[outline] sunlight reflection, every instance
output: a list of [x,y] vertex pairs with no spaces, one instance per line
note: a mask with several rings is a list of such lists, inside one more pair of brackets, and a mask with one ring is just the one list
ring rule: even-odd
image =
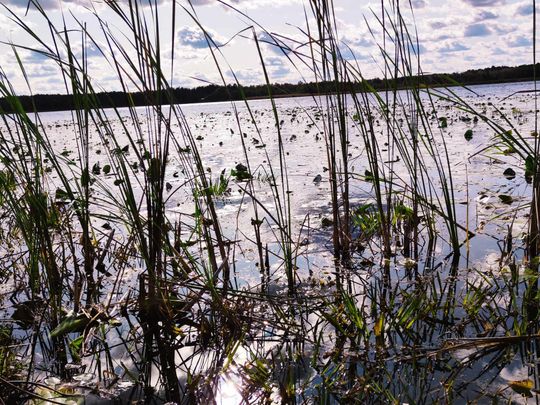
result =
[[239,379],[233,373],[227,375],[221,376],[218,386],[216,398],[216,403],[220,405],[235,405],[243,403],[242,398],[240,383]]

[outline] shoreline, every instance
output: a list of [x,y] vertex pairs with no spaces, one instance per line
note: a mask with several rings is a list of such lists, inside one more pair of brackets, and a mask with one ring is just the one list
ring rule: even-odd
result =
[[[26,112],[49,112],[76,111],[76,108],[61,108],[73,103],[73,95],[43,94],[16,96]],[[266,94],[248,96],[244,98],[238,97],[218,97],[218,99],[212,99],[212,95],[208,95],[209,100],[180,100],[174,103],[162,102],[162,106],[173,105],[186,105],[207,104],[228,102],[268,100],[272,98],[276,99],[310,97],[318,97],[337,93],[333,91],[321,91],[319,92],[309,92],[273,93],[271,98]],[[448,83],[444,84],[436,83],[420,82],[420,89],[454,88],[459,87],[465,88],[473,86],[534,82],[534,78],[530,77],[495,80],[478,80],[459,83]],[[100,100],[100,108],[106,109],[113,108],[145,107],[153,104],[149,102],[145,103],[140,100],[131,104],[125,102],[113,103],[111,98],[123,98],[132,100],[136,98],[131,93],[129,98],[126,93],[115,92],[95,94]],[[371,86],[376,92],[393,91],[401,91],[413,88],[412,86],[394,86],[385,88],[371,83],[378,78],[362,83],[353,84],[357,86]],[[13,113],[8,106],[5,98],[0,98],[0,115]],[[48,103],[54,100],[62,100],[62,106],[57,107]],[[301,85],[281,85],[277,84],[273,87],[278,88],[284,86],[295,88]],[[219,90],[230,90],[223,86],[215,87]],[[435,75],[428,75],[428,79],[433,79]],[[353,91],[344,91],[343,93],[351,94]],[[175,91],[183,91],[187,89],[175,89]],[[405,78],[399,78],[398,80],[405,80]],[[363,92],[358,89],[357,93]],[[327,85],[328,81],[322,84]]]

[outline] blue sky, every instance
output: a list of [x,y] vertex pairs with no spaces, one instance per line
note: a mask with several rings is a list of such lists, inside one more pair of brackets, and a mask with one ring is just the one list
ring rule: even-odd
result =
[[[495,65],[517,65],[532,62],[532,1],[512,0],[413,0],[414,15],[405,11],[405,17],[418,33],[419,47],[422,69],[426,72],[451,72]],[[254,23],[214,0],[192,0],[199,22],[211,35],[216,44],[220,45],[219,65],[226,81],[233,82],[232,70],[243,84],[262,83],[261,65],[250,30],[237,34]],[[173,34],[175,39],[173,74],[173,85],[191,87],[209,82],[220,83],[220,72],[216,67],[201,29],[181,6],[189,7],[186,0],[178,0],[175,33],[171,29],[171,0],[162,0],[160,8],[160,36],[164,65],[169,68]],[[380,1],[335,0],[336,17],[344,56],[358,61],[365,77],[380,77],[382,62],[377,44],[382,42],[381,33],[373,13],[380,13]],[[64,16],[76,54],[81,52],[80,30],[75,19],[85,24],[99,46],[105,47],[106,42],[90,8],[106,21],[120,42],[127,44],[121,22],[101,1],[83,0],[43,0],[41,3],[50,19],[61,27]],[[301,43],[305,43],[305,36],[302,32],[306,25],[304,6],[309,10],[308,0],[229,0],[231,5],[244,12],[271,32]],[[31,9],[27,12],[27,0],[0,0],[7,9],[0,10],[0,40],[34,49],[38,44],[9,18],[9,11],[15,13],[48,43],[52,44],[47,26],[37,11]],[[34,94],[64,92],[64,85],[56,64],[41,55],[25,50],[20,50]],[[312,79],[309,70],[296,61],[294,66],[277,47],[264,43],[262,50],[271,80],[275,82],[294,82]],[[107,90],[119,90],[118,81],[113,70],[92,43],[86,46],[89,74],[100,87]],[[0,65],[19,93],[28,93],[11,48],[7,45],[0,45]],[[263,41],[269,38],[258,28],[255,34]],[[313,24],[313,19],[308,16],[308,22]]]

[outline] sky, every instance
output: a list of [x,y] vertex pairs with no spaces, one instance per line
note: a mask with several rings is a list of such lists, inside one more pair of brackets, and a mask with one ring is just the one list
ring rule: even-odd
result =
[[[213,0],[177,0],[173,26],[172,0],[159,0],[159,40],[164,71],[174,87],[193,87],[210,83],[232,83],[237,79],[244,85],[264,83],[260,55],[262,55],[270,80],[277,83],[311,81],[313,76],[308,66],[293,55],[308,53],[306,24],[314,29],[314,19],[310,13],[309,0],[225,0],[232,8]],[[412,36],[418,39],[418,51],[422,70],[427,73],[456,72],[495,65],[513,66],[532,62],[533,0],[412,0],[413,12],[403,5],[403,13]],[[38,93],[66,93],[65,85],[57,63],[39,52],[55,44],[45,17],[25,0],[0,0],[0,71],[19,94]],[[97,88],[103,90],[121,90],[104,30],[110,30],[109,42],[112,38],[128,51],[122,64],[129,75],[129,62],[137,59],[129,51],[131,38],[123,22],[102,0],[40,0],[45,15],[61,34],[65,24],[74,56],[80,58],[84,49],[87,59],[88,73]],[[383,62],[379,46],[383,40],[380,25],[380,1],[348,0],[333,0],[342,56],[358,65],[365,78],[382,77]],[[287,53],[267,42],[272,42],[269,33],[281,39],[296,52]],[[210,34],[215,45],[216,62],[201,28]],[[67,61],[67,52],[56,38],[60,56]],[[254,34],[260,41],[262,54],[258,53]],[[83,46],[82,26],[89,33]],[[121,7],[126,7],[125,0],[116,3]],[[122,55],[115,51],[117,60],[123,60]],[[24,67],[24,76],[19,65],[19,59]],[[27,25],[34,37],[21,24]],[[143,8],[148,15],[149,7]]]

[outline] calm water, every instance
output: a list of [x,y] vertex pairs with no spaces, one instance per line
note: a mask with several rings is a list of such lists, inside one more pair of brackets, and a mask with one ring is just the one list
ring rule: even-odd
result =
[[[276,99],[291,201],[292,235],[297,242],[296,263],[302,300],[313,304],[310,310],[295,309],[290,317],[304,326],[285,331],[270,323],[254,322],[251,341],[235,351],[235,365],[217,380],[215,393],[222,403],[237,403],[241,400],[242,368],[254,354],[264,357],[273,350],[298,349],[294,364],[299,401],[313,402],[320,393],[318,387],[329,373],[336,372],[341,399],[367,374],[404,402],[417,403],[443,398],[454,370],[461,370],[458,378],[453,379],[456,403],[478,398],[478,392],[520,402],[527,401],[511,382],[533,380],[534,359],[524,354],[531,348],[518,342],[480,346],[464,345],[439,355],[436,351],[458,339],[515,335],[516,324],[522,320],[516,309],[527,286],[521,244],[527,225],[531,189],[524,178],[524,160],[498,143],[495,130],[444,100],[433,99],[433,106],[425,95],[425,109],[447,119],[447,127],[439,129],[436,115],[431,115],[432,135],[420,130],[420,139],[432,137],[444,163],[447,150],[449,165],[444,168],[452,176],[458,223],[475,234],[466,244],[465,232],[459,233],[463,244],[459,263],[450,266],[450,247],[444,221],[437,219],[438,237],[430,248],[425,227],[421,226],[419,271],[412,275],[397,240],[387,275],[383,275],[377,239],[355,252],[353,270],[338,269],[333,261],[331,229],[322,225],[331,215],[331,201],[325,140],[325,119],[320,100],[306,97]],[[182,105],[187,125],[197,142],[205,168],[216,182],[222,172],[226,178],[238,164],[247,165],[247,159],[242,146],[245,142],[256,195],[263,221],[261,238],[270,251],[270,279],[266,288],[271,300],[283,298],[286,284],[276,226],[272,219],[277,213],[268,179],[271,167],[279,179],[279,145],[275,120],[269,100],[250,101],[252,117],[242,102]],[[253,225],[254,201],[244,190],[247,184],[228,180],[229,192],[216,202],[225,237],[233,241],[228,252],[234,267],[234,284],[244,291],[259,291],[262,281]],[[534,143],[534,100],[533,83],[470,86],[469,90],[452,89],[479,112]],[[195,206],[187,166],[193,163],[188,153],[172,153],[166,175],[168,186],[167,214],[171,222],[182,223],[182,239],[188,243],[193,236]],[[329,324],[315,332],[328,311],[343,310],[334,295],[341,288],[347,290],[371,331],[380,323],[387,326],[369,336],[370,347],[350,345],[339,361],[331,356],[341,337]],[[362,138],[350,104],[349,135],[351,207],[357,208],[374,202],[373,184],[362,177],[369,167]],[[70,112],[41,113],[41,122],[58,153],[77,163],[77,142]],[[396,184],[396,190],[406,190],[413,185],[398,151],[385,144],[388,129],[378,113],[373,114],[384,174]],[[94,186],[96,201],[94,227],[118,229],[117,239],[123,237],[122,227],[104,214],[119,212],[103,190],[115,190],[115,174],[101,172]],[[108,110],[112,133],[121,148],[129,143],[124,133],[134,125],[128,110],[121,109],[118,116]],[[104,168],[108,163],[107,151],[95,128],[90,126],[90,165]],[[424,144],[421,148],[429,177],[422,179],[433,192],[433,202],[442,197],[437,169]],[[118,295],[134,290],[143,267],[135,262],[124,268]],[[512,234],[516,267],[501,266],[501,251],[506,235]],[[397,112],[395,126],[403,126],[408,137],[407,118],[411,113],[406,91],[397,95],[405,107]],[[173,124],[171,129],[180,146],[185,149],[185,129]],[[111,351],[115,361],[130,363],[122,346]],[[279,381],[287,367],[284,360],[281,369],[274,364],[273,379]],[[500,287],[513,276],[519,278],[514,291]],[[146,108],[138,108],[138,121],[144,126],[148,124]],[[415,302],[416,320],[409,323],[406,309]],[[260,319],[271,318],[262,306],[252,310]],[[143,184],[134,190],[144,211]],[[48,182],[52,191],[61,184],[52,174]],[[137,161],[131,145],[126,153],[131,164]],[[412,360],[415,349],[422,353],[421,365]],[[508,178],[502,173],[511,167],[516,177]],[[271,399],[279,403],[280,394],[275,388]],[[466,141],[464,133],[472,129],[474,137]],[[105,278],[105,284],[115,282],[116,274]],[[193,348],[185,348],[181,355],[193,355]],[[3,287],[5,292],[12,291],[13,283]],[[296,347],[292,336],[304,341]],[[130,331],[125,322],[119,331]],[[12,309],[6,308],[4,315],[7,319]],[[344,375],[354,375],[346,384]],[[500,198],[510,195],[511,203]],[[344,318],[351,319],[351,314],[345,311]],[[120,341],[111,337],[112,346]],[[479,401],[492,399],[483,395]]]
[[[467,120],[473,117],[453,107],[447,102],[434,100],[439,117],[448,117],[448,128],[440,129],[432,122],[439,151],[443,152],[440,135],[446,143],[457,203],[457,214],[461,224],[466,225],[467,209],[469,214],[467,227],[477,235],[470,242],[468,266],[489,266],[500,251],[496,242],[505,234],[508,221],[512,217],[514,237],[519,237],[523,230],[525,209],[514,216],[515,207],[529,203],[531,192],[524,180],[524,163],[515,155],[507,156],[488,146],[495,144],[495,131],[482,121],[477,123]],[[317,101],[310,97],[276,99],[285,147],[293,216],[297,232],[312,242],[302,250],[305,261],[300,268],[320,271],[331,265],[329,233],[320,227],[321,218],[330,215],[331,204],[323,121]],[[255,178],[263,179],[258,185],[258,199],[272,211],[273,200],[270,191],[264,182],[271,164],[279,177],[277,131],[269,100],[249,101],[261,136],[260,138],[243,102],[234,103],[239,118],[238,122],[230,102],[181,105],[190,129],[197,140],[204,164],[216,180],[224,169],[227,175],[238,163],[247,164],[242,149],[242,137],[246,143],[251,167]],[[534,128],[534,93],[514,93],[533,90],[533,82],[470,86],[468,90],[457,88],[452,90],[479,111],[485,110],[486,115],[506,128],[511,127],[494,111],[494,106],[505,114],[522,135],[529,137]],[[217,203],[227,237],[234,239],[238,229],[249,234],[251,226],[252,201],[231,181],[230,194]],[[182,172],[184,163],[172,153],[167,180],[172,187],[167,206],[173,216],[191,215],[193,209],[191,191],[183,185],[186,179]],[[71,151],[70,157],[77,153],[70,112],[52,112],[41,114],[42,121],[57,149]],[[363,141],[352,119],[350,123],[350,171],[362,176],[368,167]],[[373,201],[374,193],[370,183],[359,180],[351,180],[351,198],[358,205]],[[99,139],[94,135],[91,144],[92,152],[90,164],[98,163],[105,166],[107,158]],[[398,183],[403,186],[411,183],[402,164],[398,162],[385,167],[386,173],[394,172]],[[256,257],[248,251],[237,258],[240,268],[248,268],[240,276],[243,282],[250,282],[250,264]],[[127,144],[118,118],[109,110],[114,131],[120,145]],[[510,206],[501,203],[497,197],[499,193],[514,196],[514,203]],[[382,120],[376,119],[376,130],[382,140],[386,137],[386,130]],[[502,174],[509,167],[518,173],[514,179],[508,180]],[[473,139],[467,142],[463,135],[470,128],[474,133]],[[272,239],[272,225],[265,224],[266,237]],[[125,121],[129,121],[129,111],[120,108],[120,113]],[[115,179],[112,174],[103,178],[104,184],[111,184]],[[448,250],[442,240],[438,250],[443,256]],[[407,103],[407,92],[400,92],[398,96],[402,102]],[[180,143],[182,139],[180,128],[172,126]],[[145,118],[145,108],[138,108],[141,120]],[[313,181],[318,174],[323,176],[319,184]],[[426,166],[435,169],[431,161],[426,158]],[[399,121],[404,115],[397,117],[397,125],[407,125]],[[388,152],[381,150],[382,160]]]

